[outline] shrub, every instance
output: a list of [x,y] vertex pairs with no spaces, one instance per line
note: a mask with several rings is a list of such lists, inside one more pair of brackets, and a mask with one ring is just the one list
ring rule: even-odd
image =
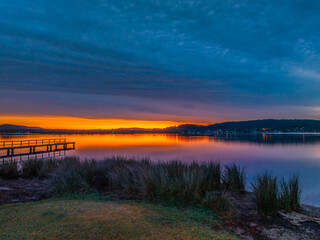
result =
[[272,176],[267,172],[266,172],[262,175],[258,174],[256,178],[252,183],[252,187],[255,195],[255,200],[257,205],[257,209],[260,214],[268,215],[269,216],[273,216],[277,214],[278,212],[278,193],[277,178]]
[[225,165],[225,169],[223,177],[223,181],[227,189],[229,189],[235,191],[240,191],[245,190],[245,170],[239,166],[238,166],[235,164]]
[[3,161],[0,165],[0,177],[4,179],[18,179],[19,177],[19,172],[18,165],[17,161],[13,160],[9,160],[7,161]]
[[279,201],[280,207],[282,210],[291,211],[298,211],[300,208],[300,196],[301,194],[299,177],[297,175],[293,175],[286,181],[283,177],[280,184]]

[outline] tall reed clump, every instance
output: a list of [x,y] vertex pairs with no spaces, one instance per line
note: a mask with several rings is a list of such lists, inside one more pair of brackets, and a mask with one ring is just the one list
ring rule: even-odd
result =
[[164,201],[174,203],[196,203],[200,204],[203,203],[206,196],[209,192],[218,191],[220,190],[221,180],[221,169],[219,164],[203,164],[193,163],[189,165],[183,163],[179,161],[170,161],[172,162],[156,163],[140,168],[137,180],[137,188],[140,196],[147,199]]
[[45,159],[47,160],[42,160],[42,163],[39,169],[37,169],[37,172],[39,179],[44,179],[49,178],[51,173],[57,168],[59,164],[62,160],[52,159]]
[[39,177],[39,179],[43,179],[48,178],[53,171],[58,167],[58,165],[61,161],[62,160],[52,159],[29,159],[27,160],[21,161],[21,177],[24,178],[28,178]]
[[259,214],[273,216],[277,214],[278,210],[293,211],[298,211],[300,208],[300,202],[301,190],[299,177],[296,175],[291,176],[287,181],[283,177],[279,183],[276,177],[271,176],[267,171],[262,175],[258,175],[252,185],[255,194],[255,198]]
[[107,175],[108,186],[110,190],[120,190],[127,194],[133,194],[135,195],[139,193],[138,185],[140,176],[142,171],[140,170],[150,167],[151,162],[147,159],[138,160],[127,158],[116,157],[116,158],[107,159],[104,161],[108,168],[106,173]]
[[236,165],[237,164],[230,164],[225,166],[225,170],[223,176],[223,182],[226,188],[233,191],[244,191],[245,189],[245,181],[246,177],[244,168],[241,167]]
[[[86,183],[85,189],[91,188],[109,191],[119,191],[128,196],[157,201],[163,201],[173,203],[192,203],[203,204],[205,198],[209,199],[207,194],[215,191],[219,191],[221,187],[221,169],[220,164],[208,163],[210,164],[203,164],[193,163],[189,165],[176,161],[153,163],[148,159],[140,159],[117,157],[113,157],[98,162],[93,160],[80,162],[74,159],[70,162],[70,158],[67,162],[72,163],[73,166],[64,167],[65,163],[59,164],[59,166],[53,173],[51,177],[51,183],[54,187],[52,191],[56,193],[71,192],[75,192],[78,186],[72,186],[76,183]],[[78,181],[70,180],[77,177]],[[71,186],[67,188],[70,183]]]
[[257,207],[259,214],[271,216],[275,216],[278,212],[279,207],[278,200],[278,189],[277,178],[272,176],[267,172],[266,171],[263,175],[258,174],[255,179],[252,183],[252,187],[255,195],[255,199]]
[[296,175],[292,175],[294,176],[290,176],[288,180],[285,180],[283,177],[280,183],[279,199],[280,207],[282,210],[289,211],[298,211],[300,208],[300,202],[301,190],[299,177]]
[[38,176],[44,162],[42,159],[27,159],[29,160],[22,161],[21,164],[21,176],[24,178],[29,178],[36,177]]
[[83,166],[79,159],[73,158],[66,158],[60,162],[55,170],[50,174],[50,179],[49,177],[48,181],[52,195],[62,195],[70,193],[84,193],[88,191],[89,187],[88,183],[86,179],[87,175],[87,169],[83,168]]
[[0,178],[7,179],[18,179],[19,177],[19,170],[17,161],[13,160],[8,160],[10,161],[4,161],[0,163]]

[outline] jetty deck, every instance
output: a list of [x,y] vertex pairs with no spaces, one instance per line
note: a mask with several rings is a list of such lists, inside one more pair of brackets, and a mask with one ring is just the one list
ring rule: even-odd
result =
[[[75,148],[75,142],[68,142],[67,143],[66,138],[61,138],[57,139],[40,139],[32,140],[10,141],[0,141],[0,152],[3,151],[7,154],[3,155],[0,155],[0,158],[6,158],[11,157],[22,156],[31,154],[35,154],[55,151],[68,150],[74,150]],[[19,152],[18,154],[16,150],[21,150],[25,149],[30,151],[27,152]]]

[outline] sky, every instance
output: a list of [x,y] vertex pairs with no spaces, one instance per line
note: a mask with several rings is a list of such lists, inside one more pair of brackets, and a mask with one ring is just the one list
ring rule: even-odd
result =
[[0,124],[4,123],[63,128],[63,119],[73,128],[99,128],[137,126],[160,127],[183,123],[213,123],[217,122],[268,118],[287,119],[320,119],[320,3],[316,0],[273,0],[250,1],[206,0],[56,0],[2,0],[0,4]]

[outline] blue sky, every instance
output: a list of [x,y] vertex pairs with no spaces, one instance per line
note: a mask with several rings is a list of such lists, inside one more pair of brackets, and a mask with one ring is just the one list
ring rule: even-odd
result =
[[2,0],[0,4],[0,114],[26,114],[75,116],[95,118],[112,118],[206,122],[263,118],[320,118],[320,5],[318,1],[254,1],[200,0],[196,1],[178,0],[147,1],[77,0],[52,1],[46,0]]

